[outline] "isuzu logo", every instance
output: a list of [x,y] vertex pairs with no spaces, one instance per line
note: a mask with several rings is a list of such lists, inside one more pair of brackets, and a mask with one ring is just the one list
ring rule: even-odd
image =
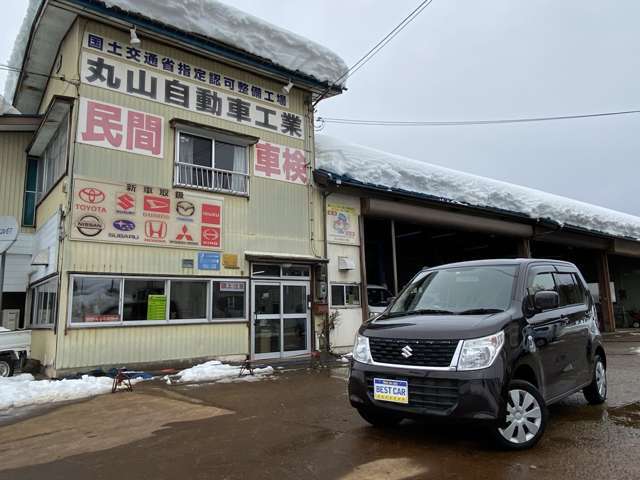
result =
[[401,355],[406,359],[407,359],[413,355],[412,350],[410,346],[407,345],[401,349]]

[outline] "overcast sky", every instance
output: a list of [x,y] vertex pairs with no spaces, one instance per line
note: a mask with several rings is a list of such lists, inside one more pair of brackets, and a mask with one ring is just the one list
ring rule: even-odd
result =
[[[349,80],[347,93],[320,103],[320,116],[370,119],[435,121],[546,116],[640,109],[640,45],[638,34],[640,3],[636,0],[605,2],[601,0],[436,0],[380,53]],[[433,163],[532,187],[640,215],[640,115],[513,125],[446,127],[385,127],[326,125],[322,133]],[[323,44],[339,53],[350,66],[419,4],[418,0],[339,0],[308,1],[304,0],[227,0],[229,4]],[[26,6],[26,0],[4,0],[0,32],[0,58],[5,64]]]

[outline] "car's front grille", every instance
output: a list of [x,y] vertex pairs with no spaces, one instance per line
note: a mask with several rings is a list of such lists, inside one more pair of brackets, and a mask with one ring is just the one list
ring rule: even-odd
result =
[[391,364],[414,366],[439,367],[449,367],[458,344],[458,340],[432,340],[398,339],[392,338],[370,337],[369,341],[372,357],[375,362]]
[[443,412],[453,407],[457,404],[459,396],[459,381],[451,379],[425,378],[413,377],[402,377],[391,375],[372,373],[366,373],[367,390],[372,400],[374,396],[374,378],[380,378],[396,380],[407,380],[409,401],[408,406],[425,408],[430,410]]

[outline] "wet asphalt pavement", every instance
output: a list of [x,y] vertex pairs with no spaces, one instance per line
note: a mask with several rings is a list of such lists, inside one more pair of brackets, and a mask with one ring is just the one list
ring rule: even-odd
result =
[[609,365],[609,400],[604,406],[589,407],[580,394],[550,407],[550,422],[543,440],[532,450],[515,453],[495,451],[482,429],[467,425],[452,425],[429,422],[406,422],[396,429],[381,430],[368,426],[348,404],[346,393],[346,367],[280,372],[272,379],[253,383],[209,384],[169,386],[157,381],[138,385],[134,393],[118,393],[35,412],[26,417],[0,420],[0,479],[195,479],[366,479],[470,478],[479,479],[640,479],[640,337],[616,336],[607,341]]

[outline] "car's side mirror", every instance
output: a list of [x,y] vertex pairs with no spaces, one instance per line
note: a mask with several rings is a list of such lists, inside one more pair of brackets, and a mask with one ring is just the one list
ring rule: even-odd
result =
[[559,304],[559,297],[558,292],[546,290],[542,290],[544,291],[539,291],[534,294],[534,306],[537,310],[541,311],[553,309],[558,308]]

